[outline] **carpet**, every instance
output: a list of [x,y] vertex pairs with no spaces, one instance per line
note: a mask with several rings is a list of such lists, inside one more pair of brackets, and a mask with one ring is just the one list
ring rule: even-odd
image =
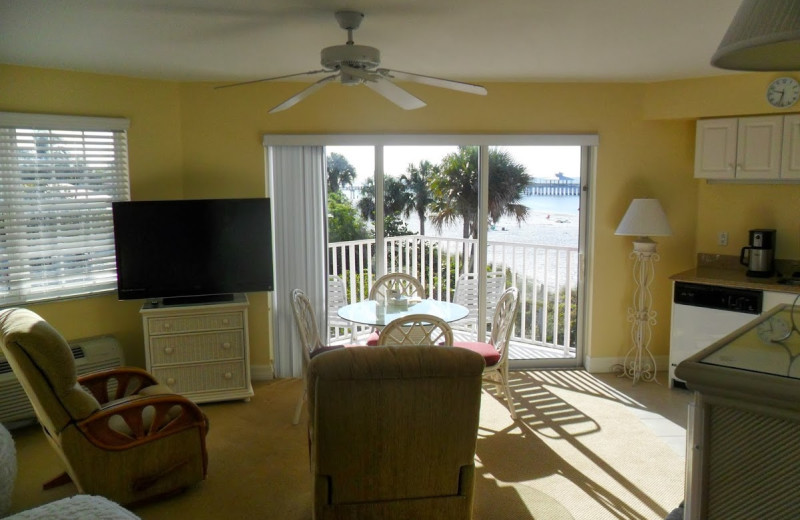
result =
[[[622,392],[583,371],[512,371],[510,378],[520,420],[513,422],[504,403],[489,384],[484,389],[476,454],[476,481],[475,518],[481,520],[603,520],[607,519],[662,520],[683,500],[684,459],[663,442],[633,413],[646,407],[624,393],[629,389],[653,389],[667,393],[668,389],[621,383]],[[239,401],[201,405],[212,423],[208,438],[209,474],[206,481],[173,498],[132,509],[143,520],[171,520],[175,518],[307,520],[311,518],[311,487],[305,425],[291,426],[294,407],[301,388],[301,380],[285,379],[254,383],[255,394],[250,403]],[[61,465],[37,425],[13,431],[17,446],[19,473],[12,500],[12,513],[77,493],[73,484],[42,492],[40,484],[61,472]]]

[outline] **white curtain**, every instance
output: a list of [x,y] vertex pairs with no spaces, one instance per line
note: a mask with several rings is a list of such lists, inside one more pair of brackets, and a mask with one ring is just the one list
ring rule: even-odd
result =
[[326,235],[326,202],[325,149],[321,146],[267,146],[270,193],[273,211],[275,274],[275,299],[273,308],[275,377],[301,377],[302,358],[297,331],[290,304],[290,292],[296,288],[303,290],[314,306],[321,337],[326,337],[324,320],[327,240]]

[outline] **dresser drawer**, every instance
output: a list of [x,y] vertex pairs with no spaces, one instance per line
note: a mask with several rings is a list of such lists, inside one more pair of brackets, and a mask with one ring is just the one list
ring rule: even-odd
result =
[[243,328],[244,320],[242,312],[231,312],[229,313],[223,313],[188,315],[175,316],[162,318],[152,317],[147,319],[147,326],[149,334],[153,335],[160,334],[172,334],[186,332],[194,332],[208,330],[235,329],[239,329]]
[[242,330],[223,331],[197,334],[180,334],[156,336],[150,339],[150,363],[154,366],[172,364],[239,359],[244,358],[244,339]]
[[245,366],[244,361],[231,361],[229,362],[205,363],[201,365],[181,365],[165,367],[154,367],[152,371],[158,381],[168,386],[174,391],[181,394],[188,393],[246,388],[249,384],[245,377]]

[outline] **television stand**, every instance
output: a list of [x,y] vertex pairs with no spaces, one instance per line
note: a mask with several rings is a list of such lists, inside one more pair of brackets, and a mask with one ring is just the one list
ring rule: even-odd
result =
[[140,310],[143,321],[146,369],[160,382],[168,386],[174,391],[198,403],[238,399],[248,400],[253,394],[250,375],[248,329],[248,301],[246,295],[237,293],[231,301],[190,305],[156,305],[151,302],[145,303]]
[[234,301],[234,294],[229,293],[227,294],[213,294],[207,295],[185,296],[166,297],[162,298],[162,305],[166,306],[175,305],[187,305],[205,303],[221,303]]

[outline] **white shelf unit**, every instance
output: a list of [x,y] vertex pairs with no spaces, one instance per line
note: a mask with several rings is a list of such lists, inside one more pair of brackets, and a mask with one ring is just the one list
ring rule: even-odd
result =
[[244,294],[236,294],[231,302],[179,305],[166,305],[150,302],[143,305],[140,311],[143,321],[147,370],[155,376],[158,381],[169,386],[176,392],[198,403],[238,399],[248,400],[253,394],[250,373],[248,329],[248,300]]

